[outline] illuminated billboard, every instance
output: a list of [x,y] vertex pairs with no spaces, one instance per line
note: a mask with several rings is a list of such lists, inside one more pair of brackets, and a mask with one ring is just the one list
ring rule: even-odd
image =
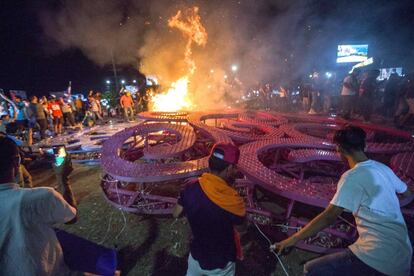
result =
[[377,76],[377,80],[381,81],[383,80],[387,80],[393,72],[394,73],[395,73],[399,75],[399,76],[403,76],[402,69],[402,67],[397,67],[395,68],[383,68],[379,69],[380,71],[380,73],[378,77]]
[[338,45],[337,59],[337,63],[346,63],[361,62],[365,61],[368,57],[368,46],[367,44],[364,44],[360,45]]

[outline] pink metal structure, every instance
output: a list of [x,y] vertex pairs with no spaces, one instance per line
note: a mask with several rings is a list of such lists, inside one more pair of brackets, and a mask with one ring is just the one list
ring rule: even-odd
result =
[[[169,214],[183,185],[184,179],[197,176],[206,171],[209,152],[215,142],[232,142],[240,145],[241,155],[239,167],[242,174],[235,186],[244,197],[248,208],[248,219],[263,225],[273,225],[290,235],[307,223],[306,217],[310,218],[328,204],[335,192],[338,179],[347,168],[335,151],[335,147],[331,142],[334,131],[348,122],[332,118],[235,110],[205,113],[197,112],[163,113],[148,112],[138,115],[147,122],[119,131],[103,144],[101,164],[105,174],[101,183],[105,196],[110,203],[129,212],[144,214]],[[389,164],[392,168],[410,187],[414,188],[414,149],[411,137],[408,133],[388,128],[359,124],[367,133],[367,153],[373,158]],[[356,238],[357,233],[351,216],[345,214],[335,225],[302,242],[298,246],[311,251],[324,253],[342,249]],[[285,211],[276,213],[264,207],[269,200],[275,201],[280,205],[286,204]],[[414,209],[409,200],[400,201],[404,214],[414,217]]]
[[[214,120],[214,127],[231,138],[236,143],[244,143],[259,140],[271,139],[284,136],[284,132],[274,126],[288,122],[286,120],[274,115],[266,115],[266,113],[260,112],[255,113],[238,111],[237,110],[230,112],[212,112],[207,114],[195,113],[189,115],[188,119],[190,124],[203,128],[205,128],[206,122],[208,120]],[[259,119],[253,119],[255,115]]]
[[186,122],[187,118],[188,112],[142,112],[137,115],[138,118],[144,120],[150,121],[175,122]]

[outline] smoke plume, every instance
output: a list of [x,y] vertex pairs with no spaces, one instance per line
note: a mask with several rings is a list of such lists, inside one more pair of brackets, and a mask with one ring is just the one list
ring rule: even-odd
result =
[[[45,35],[62,49],[79,48],[90,59],[101,66],[114,62],[120,65],[133,66],[144,74],[157,75],[162,85],[167,87],[186,72],[187,66],[184,60],[184,54],[187,40],[179,30],[168,27],[168,19],[175,15],[178,10],[198,6],[202,23],[208,34],[208,43],[203,47],[193,44],[192,53],[197,69],[189,82],[194,100],[200,108],[217,107],[227,99],[234,100],[240,98],[242,91],[259,83],[268,82],[287,85],[296,81],[313,70],[325,70],[334,65],[336,54],[336,45],[342,43],[368,43],[372,47],[402,40],[392,31],[394,26],[380,24],[401,9],[405,1],[350,1],[250,0],[230,1],[214,0],[174,1],[160,0],[146,1],[134,0],[111,1],[65,0],[61,5],[44,10],[41,14],[41,20]],[[230,69],[234,63],[239,69],[236,73]],[[409,28],[404,28],[401,32],[409,32]],[[229,79],[234,80],[231,87]],[[387,55],[386,51],[380,54]]]

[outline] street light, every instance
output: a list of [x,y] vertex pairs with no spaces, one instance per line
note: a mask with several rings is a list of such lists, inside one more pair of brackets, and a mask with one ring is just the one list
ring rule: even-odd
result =
[[125,84],[125,80],[121,80],[121,84]]
[[111,81],[110,80],[106,80],[106,84],[109,84],[107,85],[111,84]]
[[232,71],[234,72],[238,71],[238,66],[236,65],[232,65],[231,68]]

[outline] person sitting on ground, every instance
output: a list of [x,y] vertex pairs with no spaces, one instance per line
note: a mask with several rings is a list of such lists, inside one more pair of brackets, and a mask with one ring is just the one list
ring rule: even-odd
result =
[[273,245],[270,249],[277,249],[280,253],[285,248],[293,246],[299,241],[311,237],[335,222],[344,210],[351,211],[354,217],[359,236],[356,242],[343,251],[324,256],[313,260],[304,265],[305,275],[409,275],[412,256],[412,249],[406,224],[401,212],[398,198],[396,192],[405,197],[411,196],[411,192],[407,185],[398,178],[389,167],[379,162],[368,159],[364,151],[366,134],[360,127],[347,126],[342,129],[336,131],[333,139],[337,150],[343,159],[348,162],[350,169],[343,174],[339,180],[336,193],[327,208],[309,223],[304,228],[287,239]]
[[14,182],[15,178],[19,171],[20,159],[18,148],[14,142],[8,137],[0,137],[0,252],[0,275],[24,276],[29,275],[67,275],[71,273],[65,264],[61,248],[53,229],[53,225],[70,221],[76,217],[76,209],[69,205],[58,192],[51,188],[45,187],[29,189],[21,188]]
[[213,148],[209,160],[210,173],[204,173],[198,180],[198,182],[187,186],[181,193],[178,202],[173,211],[173,216],[176,218],[184,211],[191,227],[193,235],[193,239],[190,246],[190,254],[188,258],[188,266],[187,275],[234,275],[235,271],[235,263],[236,257],[241,257],[241,252],[237,250],[241,248],[237,233],[234,226],[243,223],[246,211],[243,199],[231,185],[234,181],[237,173],[236,165],[237,165],[240,153],[238,148],[231,144],[216,144]]

